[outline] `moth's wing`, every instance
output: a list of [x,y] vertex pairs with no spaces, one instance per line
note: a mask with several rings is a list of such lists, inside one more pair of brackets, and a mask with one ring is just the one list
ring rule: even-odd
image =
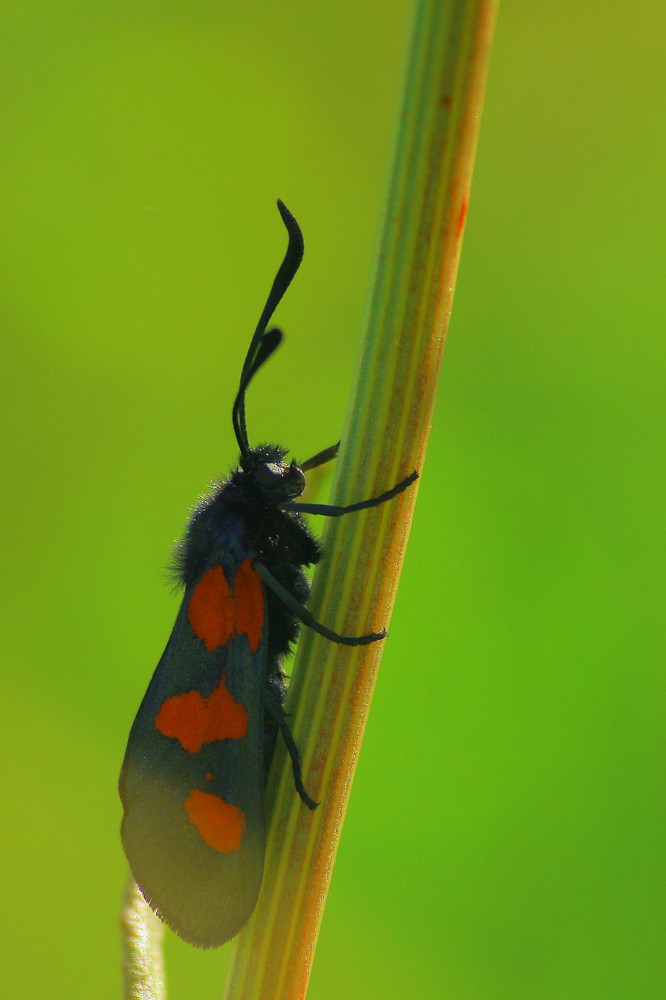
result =
[[121,835],[133,875],[152,909],[185,940],[203,947],[219,946],[237,933],[252,913],[262,880],[265,832],[263,801],[265,779],[263,755],[264,725],[263,691],[266,673],[266,628],[253,640],[246,634],[233,634],[211,651],[193,631],[187,615],[192,592],[185,594],[170,640],[154,674],[131,731],[120,779],[120,794],[125,810]]

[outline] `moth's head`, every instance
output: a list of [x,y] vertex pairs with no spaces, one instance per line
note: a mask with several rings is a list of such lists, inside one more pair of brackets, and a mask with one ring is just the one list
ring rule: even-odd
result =
[[248,451],[240,456],[240,468],[245,475],[243,478],[250,481],[270,502],[291,500],[301,496],[305,489],[306,481],[304,473],[293,458],[289,463],[284,461],[285,452],[277,446],[263,445]]

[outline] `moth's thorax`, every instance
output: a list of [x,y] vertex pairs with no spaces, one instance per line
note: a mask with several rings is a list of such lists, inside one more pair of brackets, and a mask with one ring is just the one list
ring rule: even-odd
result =
[[226,480],[213,484],[208,493],[201,497],[191,514],[185,535],[177,553],[177,565],[182,582],[187,586],[208,565],[216,561],[233,564],[236,556],[239,563],[244,557],[259,558],[273,571],[277,564],[286,563],[295,568],[318,561],[319,549],[299,515],[280,508],[301,495],[305,486],[305,476],[297,464],[283,462],[285,451],[274,446],[264,445],[250,451],[243,457],[241,463]]

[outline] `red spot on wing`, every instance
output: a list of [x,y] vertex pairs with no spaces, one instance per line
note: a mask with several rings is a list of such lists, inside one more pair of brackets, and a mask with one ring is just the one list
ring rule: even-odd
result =
[[191,821],[197,828],[204,841],[215,850],[227,854],[238,850],[246,823],[246,816],[239,808],[212,794],[194,789],[184,804],[187,813]]
[[183,748],[191,754],[199,752],[204,744],[225,739],[240,739],[246,734],[248,722],[247,712],[243,705],[235,701],[229,691],[223,674],[218,687],[206,698],[195,690],[167,698],[163,703],[156,717],[155,726],[163,735],[177,739]]
[[252,652],[256,652],[259,646],[263,629],[264,619],[264,598],[262,582],[258,575],[252,567],[251,560],[247,559],[241,563],[234,581],[236,598],[236,632],[247,635]]
[[188,618],[195,635],[204,642],[209,653],[221,646],[225,646],[233,635],[246,635],[253,653],[258,649],[264,625],[264,595],[261,580],[252,567],[252,561],[246,558],[239,567],[230,588],[222,566],[216,565],[207,571],[194,589],[188,604]]
[[188,617],[194,633],[204,642],[209,652],[220,646],[225,646],[235,629],[235,615],[234,600],[229,588],[223,569],[217,564],[205,573],[195,588],[188,603]]

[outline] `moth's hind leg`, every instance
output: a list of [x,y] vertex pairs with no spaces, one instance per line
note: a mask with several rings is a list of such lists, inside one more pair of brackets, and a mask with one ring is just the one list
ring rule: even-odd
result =
[[301,800],[310,810],[314,810],[319,805],[308,794],[303,783],[301,765],[299,752],[287,722],[287,715],[279,702],[273,697],[269,691],[265,691],[264,700],[265,708],[279,729],[281,733],[291,759],[295,787]]

